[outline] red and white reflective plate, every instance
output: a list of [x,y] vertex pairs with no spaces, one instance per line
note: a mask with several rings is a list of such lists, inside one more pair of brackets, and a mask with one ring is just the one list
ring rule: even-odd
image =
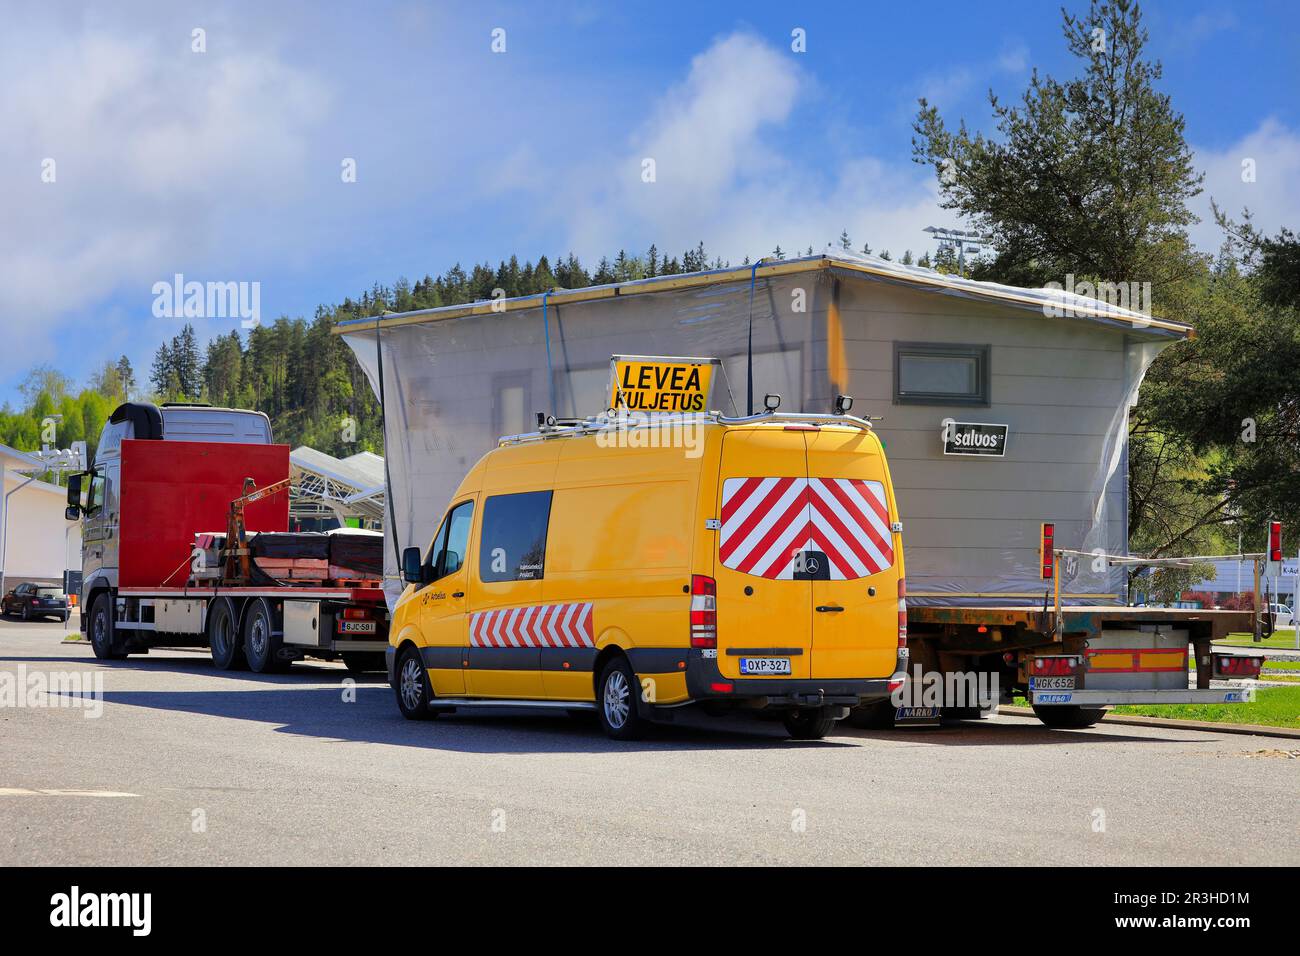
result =
[[882,482],[861,479],[805,478],[752,478],[725,478],[723,486],[719,556],[724,567],[769,579],[793,579],[799,553],[811,550],[823,552],[828,559],[830,580],[850,580],[869,576],[891,567],[894,559],[886,493]]

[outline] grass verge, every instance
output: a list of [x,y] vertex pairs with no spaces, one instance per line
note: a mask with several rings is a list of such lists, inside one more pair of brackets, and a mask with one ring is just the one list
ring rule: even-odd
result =
[[[1247,703],[1217,704],[1120,705],[1110,708],[1109,712],[1117,714],[1155,717],[1168,719],[1300,728],[1300,687],[1257,688],[1255,701]],[[1029,706],[1025,698],[1017,696],[1014,701],[1016,706]]]

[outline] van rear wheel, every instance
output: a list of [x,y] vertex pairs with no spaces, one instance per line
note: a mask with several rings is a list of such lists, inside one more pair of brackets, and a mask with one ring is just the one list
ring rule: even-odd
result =
[[1044,725],[1056,729],[1083,729],[1092,726],[1102,719],[1105,713],[1104,708],[1089,708],[1071,705],[1054,705],[1050,706],[1033,706],[1034,713]]
[[829,715],[825,709],[794,711],[787,713],[784,718],[784,723],[788,733],[793,739],[804,740],[815,740],[824,738],[829,732],[837,721],[835,717]]
[[639,685],[627,659],[621,655],[610,660],[603,669],[598,686],[597,702],[597,713],[602,729],[609,738],[619,740],[636,740],[643,736],[647,728],[647,722],[638,714],[636,692]]

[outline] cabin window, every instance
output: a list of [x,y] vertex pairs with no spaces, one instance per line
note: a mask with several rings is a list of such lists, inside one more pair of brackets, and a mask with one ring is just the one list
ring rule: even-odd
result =
[[479,578],[484,583],[512,581],[539,580],[543,578],[545,549],[552,494],[551,490],[490,496],[484,506],[479,554],[480,558]]
[[470,528],[472,520],[474,503],[471,499],[458,505],[447,515],[439,529],[425,561],[433,570],[433,580],[438,580],[459,570],[463,565],[468,546]]
[[990,404],[990,348],[986,345],[964,345],[933,343],[898,343],[894,347],[894,404],[955,405],[971,405],[986,406]]

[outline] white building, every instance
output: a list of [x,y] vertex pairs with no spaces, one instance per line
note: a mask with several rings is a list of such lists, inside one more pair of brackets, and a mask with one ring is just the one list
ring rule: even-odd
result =
[[81,569],[81,543],[79,523],[65,520],[66,488],[31,477],[46,469],[34,456],[0,444],[0,473],[3,477],[3,495],[0,499],[0,572],[3,576],[3,590],[7,591],[26,581],[60,584],[65,569]]

